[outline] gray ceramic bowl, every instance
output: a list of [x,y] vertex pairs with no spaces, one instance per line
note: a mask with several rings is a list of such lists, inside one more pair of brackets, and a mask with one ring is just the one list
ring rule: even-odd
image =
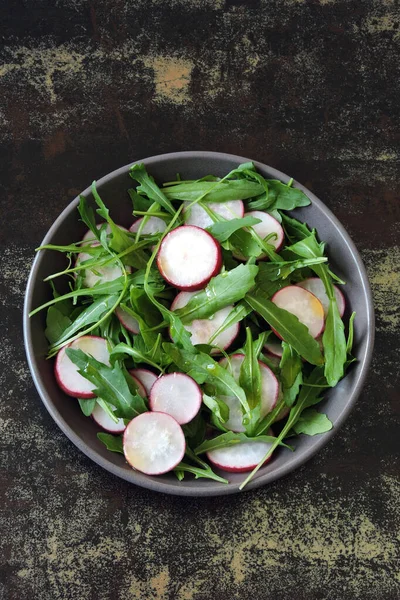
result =
[[[173,473],[155,477],[151,477],[132,470],[121,455],[109,452],[96,437],[98,429],[93,421],[82,414],[77,403],[60,390],[54,378],[52,361],[45,360],[47,342],[44,335],[45,323],[45,310],[29,320],[27,313],[50,298],[49,286],[42,281],[47,275],[63,268],[64,259],[61,254],[49,251],[41,251],[34,261],[28,282],[24,310],[24,334],[27,357],[35,385],[47,409],[57,424],[73,443],[90,458],[112,473],[132,483],[155,491],[186,496],[210,496],[237,493],[244,474],[228,474],[229,485],[204,479],[196,480],[190,477],[179,483]],[[369,368],[373,348],[374,332],[374,316],[370,289],[364,266],[352,241],[340,223],[319,199],[299,184],[294,185],[304,190],[312,202],[311,206],[293,211],[296,217],[317,228],[320,238],[328,243],[328,252],[334,271],[347,282],[345,292],[348,303],[347,317],[351,309],[357,312],[354,353],[359,360],[335,389],[328,392],[321,406],[335,425],[330,432],[312,437],[303,435],[291,441],[295,452],[281,448],[269,464],[262,468],[246,489],[253,489],[278,479],[304,463],[329,441],[348,415],[360,393]],[[210,173],[221,177],[241,163],[250,159],[232,155],[210,152],[181,152],[152,157],[141,161],[158,182],[172,180],[178,171],[186,178],[195,179]],[[128,226],[132,223],[131,206],[126,191],[131,184],[127,165],[103,177],[98,183],[98,189],[116,222]],[[86,227],[78,221],[77,207],[78,199],[71,202],[54,223],[42,243],[65,244],[82,237]],[[256,161],[256,166],[264,176],[288,182],[289,176]],[[91,193],[89,187],[82,194],[90,199]]]

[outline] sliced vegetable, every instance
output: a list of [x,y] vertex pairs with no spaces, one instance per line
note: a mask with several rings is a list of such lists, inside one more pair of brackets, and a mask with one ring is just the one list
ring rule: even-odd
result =
[[175,372],[170,374],[159,377],[152,387],[150,394],[150,407],[152,411],[164,412],[172,416],[181,425],[188,423],[197,415],[201,407],[202,399],[202,394],[198,385],[192,378],[185,374]]
[[[308,291],[297,286],[288,286],[276,292],[272,298],[272,302],[278,307],[287,311],[298,318],[300,322],[306,326],[310,334],[313,338],[317,338],[321,333],[324,327],[324,312],[322,304],[315,295]],[[280,338],[280,334],[275,330],[275,332]]]

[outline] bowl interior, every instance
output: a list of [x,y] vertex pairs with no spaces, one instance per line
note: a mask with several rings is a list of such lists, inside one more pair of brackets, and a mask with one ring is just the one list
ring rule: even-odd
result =
[[[182,482],[178,481],[173,473],[155,477],[146,476],[132,470],[121,455],[109,452],[96,436],[98,428],[93,421],[83,415],[77,402],[63,393],[57,386],[53,372],[53,361],[46,360],[47,341],[44,335],[45,323],[45,310],[29,320],[28,312],[51,298],[50,287],[42,281],[46,276],[65,267],[65,260],[61,252],[41,251],[34,261],[27,287],[24,312],[24,334],[28,360],[37,390],[53,418],[70,439],[93,460],[116,475],[141,486],[167,493],[202,496],[235,493],[243,479],[243,474],[228,474],[230,486],[204,479],[197,481],[189,477]],[[354,353],[358,359],[338,386],[327,393],[320,407],[334,423],[334,429],[330,432],[312,437],[302,435],[292,441],[296,452],[280,449],[269,464],[262,468],[247,489],[257,487],[282,476],[306,461],[326,443],[344,420],[359,394],[368,369],[373,347],[374,323],[370,290],[364,267],[352,242],[342,226],[328,209],[310,192],[296,183],[311,198],[311,206],[293,211],[293,216],[307,222],[309,226],[317,228],[320,239],[326,241],[330,263],[334,271],[348,283],[344,288],[347,304],[345,319],[356,310]],[[172,180],[178,172],[185,178],[194,179],[211,173],[221,177],[242,162],[246,162],[250,159],[225,154],[198,152],[184,152],[153,157],[142,161],[158,182]],[[99,180],[98,189],[114,220],[119,224],[129,227],[132,222],[132,206],[126,191],[133,182],[128,176],[129,164]],[[46,235],[43,244],[67,244],[82,238],[86,228],[78,219],[77,198],[62,213]],[[262,164],[254,163],[265,177],[288,181],[289,177],[278,171]],[[90,188],[82,194],[91,199]]]

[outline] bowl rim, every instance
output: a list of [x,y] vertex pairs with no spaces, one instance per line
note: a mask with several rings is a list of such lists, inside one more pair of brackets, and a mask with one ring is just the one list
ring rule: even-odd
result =
[[[86,443],[70,426],[55,407],[51,398],[39,380],[39,370],[35,360],[29,315],[37,271],[43,259],[45,251],[38,251],[31,267],[26,289],[23,312],[23,326],[24,342],[27,360],[36,389],[48,412],[59,427],[75,446],[97,464],[113,474],[131,483],[150,490],[173,495],[199,497],[227,495],[239,492],[239,483],[222,484],[218,482],[203,487],[178,486],[161,479],[150,478],[133,470],[128,471],[106,459],[89,447]],[[365,382],[372,358],[375,334],[374,310],[371,290],[366,270],[358,250],[344,227],[327,206],[307,188],[293,179],[293,185],[307,194],[313,204],[317,205],[327,219],[340,234],[351,254],[358,269],[363,293],[366,299],[367,310],[366,319],[366,344],[363,358],[358,363],[358,374],[346,404],[336,420],[332,429],[315,439],[314,445],[292,459],[289,464],[284,464],[273,471],[259,475],[246,486],[245,491],[258,488],[274,481],[288,474],[312,458],[337,432],[351,412]],[[291,179],[288,175],[264,163],[240,156],[221,152],[203,151],[182,151],[162,154],[131,162],[107,174],[97,181],[99,187],[118,176],[128,172],[131,165],[142,162],[150,171],[152,165],[173,160],[194,158],[207,160],[220,159],[240,163],[252,161],[257,168],[267,169],[271,177],[286,183]],[[69,213],[76,209],[79,201],[79,195],[65,207],[47,232],[41,244],[45,245]],[[88,197],[91,193],[90,185],[80,194]]]

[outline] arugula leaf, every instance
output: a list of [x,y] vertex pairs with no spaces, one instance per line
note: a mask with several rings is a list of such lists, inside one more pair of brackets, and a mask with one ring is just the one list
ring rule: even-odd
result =
[[241,321],[253,311],[249,306],[245,304],[240,302],[232,309],[226,318],[218,329],[212,335],[209,340],[209,344],[212,344],[215,339],[224,331],[228,328]]
[[179,475],[178,479],[181,480],[183,479],[182,474],[183,472],[187,472],[191,473],[195,475],[195,479],[204,478],[211,479],[217,481],[221,483],[229,483],[228,480],[217,475],[212,471],[210,466],[204,463],[207,468],[202,468],[193,466],[183,462],[180,462],[174,470]]
[[78,402],[82,411],[85,416],[89,417],[92,413],[95,407],[96,403],[96,398],[90,399],[79,399],[78,397]]
[[183,323],[191,322],[195,319],[204,319],[214,314],[218,311],[242,299],[248,291],[254,287],[255,283],[255,278],[258,272],[258,268],[256,265],[242,264],[230,271],[226,271],[212,278],[204,290],[200,291],[193,296],[186,306],[173,312],[181,318]]
[[214,450],[236,445],[241,443],[258,442],[273,443],[276,438],[272,436],[266,436],[262,435],[255,437],[250,437],[243,433],[238,433],[231,431],[220,435],[209,440],[205,441],[194,450],[195,454],[197,455]]
[[66,353],[69,358],[78,368],[78,372],[89,381],[97,387],[92,392],[109,404],[115,407],[115,415],[119,418],[131,419],[148,410],[144,401],[138,394],[134,396],[130,391],[122,370],[118,363],[115,363],[113,367],[109,367],[89,355],[78,349],[67,348]]
[[229,408],[224,401],[220,397],[210,396],[204,393],[203,396],[203,402],[217,418],[224,424],[229,418]]
[[187,201],[191,202],[196,200],[202,196],[202,202],[223,202],[237,200],[243,200],[260,195],[263,191],[263,187],[258,183],[241,179],[239,180],[226,180],[215,183],[216,182],[203,181],[186,184],[180,184],[164,187],[162,192],[171,200]]
[[302,362],[300,357],[298,353],[287,343],[284,340],[282,343],[282,349],[283,351],[279,366],[282,380],[284,387],[289,388],[293,385],[298,375],[302,369]]
[[258,355],[254,350],[254,346],[250,328],[248,326],[246,330],[245,357],[240,367],[239,384],[245,392],[250,409],[260,408],[261,402],[261,376],[260,367],[258,361]]
[[284,213],[281,214],[282,220],[286,235],[290,240],[298,241],[302,239],[306,238],[311,235],[311,231],[308,227],[306,223],[303,223],[294,218],[290,217]]
[[209,233],[218,241],[221,243],[226,241],[230,238],[233,233],[242,228],[254,225],[261,222],[261,220],[251,216],[247,216],[242,218],[236,218],[223,222],[223,221],[214,223],[214,224],[206,228]]
[[[201,412],[193,419],[188,423],[182,426],[183,432],[184,430],[185,437],[189,442],[191,447],[196,446],[204,439],[207,425],[205,420]],[[186,452],[189,453],[189,447],[187,446]]]
[[294,431],[298,434],[305,434],[311,436],[318,434],[324,433],[332,429],[333,424],[325,414],[319,412],[312,408],[304,410],[293,427]]
[[147,212],[152,204],[152,200],[138,193],[134,188],[128,189],[128,194],[132,202],[133,208],[133,212],[141,211],[142,212]]
[[257,295],[247,294],[245,299],[248,304],[265,319],[270,326],[306,360],[312,364],[318,365],[323,363],[323,358],[318,343],[309,333],[307,327],[301,323],[296,316],[285,310],[276,306],[274,303],[267,299],[263,299]]
[[115,294],[110,296],[103,296],[99,298],[82,311],[79,315],[63,332],[61,336],[51,344],[50,349],[52,349],[65,342],[76,333],[85,327],[99,321],[105,313],[113,307],[118,298]]
[[169,199],[165,193],[165,190],[161,190],[155,182],[154,178],[148,174],[144,165],[145,164],[133,164],[129,173],[132,179],[136,181],[140,184],[137,190],[148,196],[151,200],[157,203],[165,209],[170,215],[175,215],[175,210]]
[[140,347],[140,336],[136,335],[135,338],[133,347],[127,344],[122,342],[116,345],[112,350],[110,354],[110,359],[112,363],[119,359],[125,355],[130,356],[137,363],[145,363],[151,365],[163,373],[163,368],[153,360],[149,357],[145,347],[143,348]]
[[96,221],[94,212],[93,208],[88,205],[87,198],[80,194],[79,199],[78,212],[79,212],[81,219],[93,234],[95,239],[100,240],[100,235],[99,231],[96,226]]
[[346,346],[346,351],[348,355],[351,355],[353,345],[354,333],[354,321],[356,314],[357,313],[353,312],[350,317],[348,327],[348,336]]
[[291,407],[294,403],[299,393],[300,388],[303,382],[303,375],[301,371],[299,371],[293,383],[290,387],[285,387],[283,393],[283,399],[286,406]]
[[97,433],[97,437],[106,447],[110,451],[119,453],[124,454],[123,449],[123,440],[122,435],[117,436],[102,432]]
[[195,354],[179,349],[174,345],[169,343],[164,343],[163,348],[166,353],[180,370],[191,376],[197,383],[201,384],[206,382],[215,388],[217,394],[228,396],[236,396],[244,408],[246,413],[250,413],[250,408],[243,390],[228,371],[206,354],[199,352]]
[[[96,181],[92,181],[91,191],[94,199],[99,208],[95,211],[109,224],[111,231],[111,239],[109,242],[109,247],[117,252],[120,252],[128,248],[132,243],[131,239],[127,232],[117,226],[111,218],[109,214],[109,211],[102,200],[96,188]],[[95,236],[104,244],[101,238],[101,232],[100,235]]]
[[313,266],[314,265],[328,262],[326,257],[318,257],[314,258],[306,259],[301,259],[290,261],[281,261],[262,263],[262,274],[270,281],[275,281],[279,279],[285,279],[296,270]]
[[51,344],[56,342],[63,334],[68,328],[71,324],[71,319],[67,316],[62,313],[59,309],[54,306],[50,306],[47,311],[46,324],[45,335],[48,340]]

